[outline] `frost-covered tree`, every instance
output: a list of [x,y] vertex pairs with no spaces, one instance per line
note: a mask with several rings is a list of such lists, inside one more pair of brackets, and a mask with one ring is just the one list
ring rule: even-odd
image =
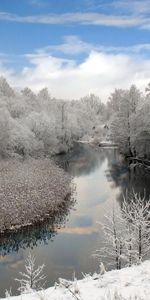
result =
[[21,275],[21,279],[16,278],[15,280],[19,282],[20,286],[19,286],[18,290],[21,294],[30,292],[34,290],[35,291],[37,291],[43,289],[45,285],[45,281],[46,277],[43,272],[45,266],[44,264],[40,266],[37,268],[35,268],[35,257],[30,254],[29,255],[25,262],[25,270],[24,274],[23,272],[18,273]]
[[47,101],[51,99],[50,98],[49,92],[47,88],[44,88],[41,90],[40,91],[38,94],[39,99]]
[[42,88],[44,89],[40,90],[37,96],[37,98],[40,108],[42,108],[42,110],[49,112],[50,112],[50,108],[51,106],[50,101],[51,103],[51,98],[49,92],[47,88]]
[[150,202],[148,198],[147,200],[144,194],[143,198],[140,194],[138,194],[133,191],[131,194],[127,194],[124,198],[124,200],[122,206],[122,211],[123,217],[126,223],[126,228],[128,229],[128,233],[129,233],[125,240],[126,241],[127,249],[129,249],[130,255],[130,261],[137,262],[137,263],[142,261],[150,251]]
[[9,149],[10,149],[12,153],[16,153],[22,156],[26,156],[30,155],[33,156],[37,156],[38,153],[38,155],[44,151],[44,146],[42,142],[43,141],[38,140],[35,135],[34,132],[31,131],[26,124],[12,119],[10,123],[10,130],[9,145]]
[[112,140],[118,143],[120,149],[124,154],[128,156],[135,157],[150,158],[150,129],[149,131],[150,123],[150,103],[149,84],[146,90],[146,94],[145,96],[139,91],[135,85],[132,85],[129,90],[116,90],[111,96],[108,102],[107,107],[107,114],[109,118],[110,128],[110,136]]
[[95,256],[99,258],[102,263],[103,260],[108,262],[106,264],[115,266],[116,269],[121,269],[122,265],[122,257],[124,249],[124,237],[123,232],[124,224],[119,209],[113,207],[112,211],[113,212],[108,215],[105,216],[105,220],[103,224],[100,224],[103,230],[104,236],[103,247],[97,250],[96,251],[94,255]]
[[115,265],[116,269],[120,269],[121,267],[126,265],[131,266],[132,264],[139,263],[146,258],[147,255],[150,251],[150,203],[149,199],[146,199],[145,194],[142,198],[140,194],[139,194],[133,192],[124,196],[120,211],[113,208],[112,214],[106,216],[104,224],[102,224],[104,235],[104,246],[96,251],[95,255],[103,262],[103,259],[112,265]]
[[150,129],[149,131],[150,125],[150,96],[148,96],[143,100],[145,101],[140,102],[137,108],[136,114],[133,116],[132,117],[131,123],[132,125],[132,129],[131,142],[134,147],[136,151],[136,155],[139,157],[148,158],[150,157]]
[[39,110],[39,105],[38,100],[36,95],[30,88],[26,87],[21,91],[21,97],[20,101],[25,103],[26,108],[26,112],[25,113],[27,114],[32,111],[39,111],[40,109]]
[[35,112],[33,112],[25,119],[26,124],[31,131],[35,136],[38,141],[43,143],[44,149],[44,150],[46,153],[57,152],[57,148],[58,142],[56,134],[56,130],[55,125],[56,124],[55,119],[53,116],[49,116],[43,112],[39,113]]
[[1,76],[0,79],[0,96],[10,97],[14,97],[15,96],[15,92],[14,91],[7,82],[5,78]]
[[132,142],[132,136],[136,134],[135,133],[134,126],[132,126],[133,122],[132,121],[136,116],[137,111],[138,103],[140,103],[142,97],[140,91],[136,88],[133,84],[129,90],[116,90],[112,95],[110,100],[109,105],[114,113],[113,112],[111,123],[111,137],[119,146],[123,152],[124,153],[131,156],[135,155],[135,148],[133,143]]
[[31,99],[34,98],[36,98],[36,96],[30,88],[26,87],[22,90],[21,91],[22,95]]
[[148,83],[147,87],[145,89],[146,94],[149,95],[150,95],[150,83]]
[[121,109],[122,100],[124,96],[125,92],[124,90],[120,89],[115,89],[115,91],[110,95],[109,100],[107,103],[107,107],[109,119],[114,113],[118,113]]

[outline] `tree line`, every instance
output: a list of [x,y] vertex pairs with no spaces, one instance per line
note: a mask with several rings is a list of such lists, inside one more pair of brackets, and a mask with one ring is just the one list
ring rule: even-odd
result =
[[[96,135],[100,140],[105,138],[110,139],[119,145],[119,147],[123,154],[127,156],[149,159],[150,155],[150,86],[149,84],[144,95],[134,84],[127,90],[120,89],[116,89],[110,96],[106,104],[102,103],[99,97],[93,94],[84,97],[78,100],[72,100],[68,101],[51,97],[47,88],[42,89],[39,93],[35,93],[27,87],[20,91],[13,88],[9,85],[5,78],[0,77],[0,156],[15,155],[20,155],[24,156],[29,155],[33,156],[50,155],[63,152],[67,152],[69,148],[73,146],[74,141],[81,139],[84,135],[92,136]],[[106,137],[102,129],[107,123],[109,131]]]
[[52,98],[47,88],[42,89],[39,93],[35,94],[32,90],[28,88],[18,91],[12,88],[8,83],[5,78],[0,77],[0,156],[18,155],[25,156],[29,155],[33,156],[50,155],[67,151],[73,144],[73,142],[79,139],[86,134],[91,132],[93,127],[102,122],[103,118],[103,114],[105,107],[98,97],[94,95],[90,95],[79,100],[80,101],[75,100],[69,101]]

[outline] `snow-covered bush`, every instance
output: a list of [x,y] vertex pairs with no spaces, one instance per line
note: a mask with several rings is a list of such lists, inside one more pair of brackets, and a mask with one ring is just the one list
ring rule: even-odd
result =
[[15,280],[19,282],[20,286],[19,285],[18,291],[22,294],[26,293],[30,293],[34,291],[38,291],[44,288],[46,282],[45,281],[46,277],[43,272],[45,266],[44,264],[36,268],[35,265],[35,257],[30,254],[29,255],[25,262],[25,272],[20,272],[21,277],[20,279],[16,278]]
[[56,136],[55,124],[54,120],[49,117],[51,116],[49,116],[42,112],[42,113],[33,112],[26,118],[25,122],[26,124],[30,130],[30,131],[34,136],[37,142],[38,140],[39,144],[40,142],[43,144],[43,148],[46,154],[47,153],[55,153],[56,150],[55,149],[57,148],[58,140]]
[[10,130],[9,145],[9,149],[11,152],[12,153],[16,153],[22,156],[28,156],[26,155],[36,156],[43,151],[44,147],[44,145],[42,141],[37,139],[36,138],[35,134],[24,124],[19,120],[17,121],[13,119],[11,119],[10,124],[11,125]]

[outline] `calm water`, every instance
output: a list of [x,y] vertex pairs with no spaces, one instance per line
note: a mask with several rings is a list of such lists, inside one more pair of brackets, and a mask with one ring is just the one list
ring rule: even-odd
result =
[[13,294],[17,294],[17,290],[18,284],[12,279],[18,277],[19,271],[24,271],[24,262],[29,252],[33,253],[36,257],[37,265],[46,264],[45,271],[47,278],[47,286],[52,285],[60,277],[71,279],[74,271],[78,279],[82,277],[82,272],[86,273],[98,271],[97,261],[92,257],[92,253],[102,245],[103,237],[103,233],[100,226],[97,222],[102,222],[105,214],[110,211],[115,201],[119,207],[121,198],[122,192],[133,187],[137,191],[143,192],[145,187],[147,190],[147,196],[150,192],[150,187],[149,182],[150,174],[139,168],[130,171],[127,163],[119,153],[117,149],[96,149],[86,145],[82,145],[76,147],[72,152],[64,156],[58,157],[59,163],[73,176],[76,189],[74,196],[76,200],[74,207],[65,207],[62,216],[56,216],[46,224],[16,235],[4,237],[0,238],[0,297],[4,296],[5,289],[12,287]]

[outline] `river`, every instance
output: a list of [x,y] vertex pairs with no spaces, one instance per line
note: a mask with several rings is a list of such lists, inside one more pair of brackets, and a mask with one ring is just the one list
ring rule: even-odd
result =
[[150,192],[149,175],[143,168],[130,169],[128,164],[117,149],[109,148],[97,148],[86,145],[77,145],[69,154],[57,157],[57,161],[73,176],[73,183],[76,188],[74,192],[74,197],[76,201],[73,207],[66,208],[63,215],[57,217],[43,225],[11,236],[5,236],[0,239],[0,249],[1,253],[0,260],[0,296],[3,297],[6,289],[12,288],[12,294],[17,294],[18,283],[13,278],[19,278],[19,272],[24,270],[24,264],[29,252],[35,255],[37,265],[45,264],[45,273],[47,277],[47,287],[53,285],[56,280],[60,277],[71,279],[74,272],[77,278],[82,278],[84,273],[92,273],[99,270],[98,262],[92,255],[95,251],[101,247],[104,239],[102,229],[98,222],[104,222],[104,215],[110,213],[114,204],[120,208],[120,202],[122,197],[122,193],[125,193],[126,189],[135,189],[135,191],[143,193],[145,188],[147,192],[147,196]]

